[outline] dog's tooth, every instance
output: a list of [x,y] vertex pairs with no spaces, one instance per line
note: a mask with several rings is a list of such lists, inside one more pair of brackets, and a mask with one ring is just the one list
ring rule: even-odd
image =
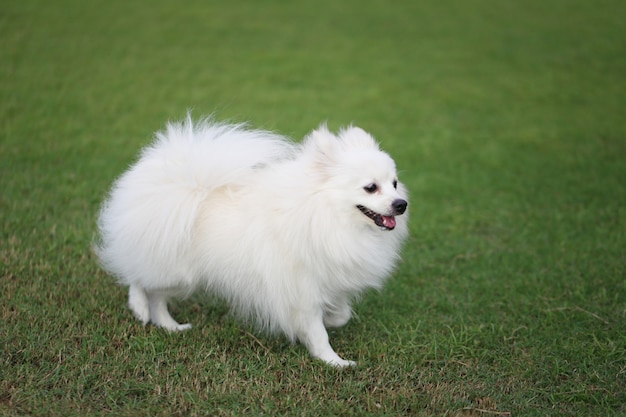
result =
[[390,229],[392,229],[396,226],[396,222],[395,217],[391,216],[382,216],[384,226]]

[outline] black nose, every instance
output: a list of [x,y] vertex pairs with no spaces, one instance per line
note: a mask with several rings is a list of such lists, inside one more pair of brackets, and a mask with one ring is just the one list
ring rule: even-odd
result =
[[406,200],[400,199],[396,199],[391,204],[395,214],[399,215],[404,213],[406,209],[408,204]]

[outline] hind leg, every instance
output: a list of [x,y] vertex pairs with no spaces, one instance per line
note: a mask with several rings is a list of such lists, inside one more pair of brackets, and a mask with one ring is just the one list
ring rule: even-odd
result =
[[173,319],[168,311],[167,300],[168,296],[157,292],[148,293],[149,306],[150,310],[150,321],[155,325],[170,331],[180,331],[189,329],[192,327],[190,323],[184,324],[180,324]]
[[135,317],[141,321],[144,325],[150,322],[157,326],[170,331],[180,331],[192,328],[190,324],[179,324],[172,318],[168,310],[167,303],[168,297],[166,293],[156,292],[148,292],[143,288],[132,284],[129,289],[129,305]]
[[133,315],[145,325],[150,321],[150,310],[148,298],[146,292],[142,287],[135,285],[131,285],[129,289],[129,299],[128,303]]
[[334,351],[329,342],[328,334],[324,325],[323,311],[320,309],[310,308],[308,309],[303,309],[297,312],[294,318],[295,319],[296,335],[299,341],[306,346],[311,356],[320,359],[330,365],[337,367],[356,366],[355,362],[343,359]]

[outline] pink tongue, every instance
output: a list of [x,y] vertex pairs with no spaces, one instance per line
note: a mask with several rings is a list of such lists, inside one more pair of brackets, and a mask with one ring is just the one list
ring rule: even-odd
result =
[[396,226],[396,222],[394,217],[392,216],[382,216],[383,220],[383,223],[387,228],[392,229]]

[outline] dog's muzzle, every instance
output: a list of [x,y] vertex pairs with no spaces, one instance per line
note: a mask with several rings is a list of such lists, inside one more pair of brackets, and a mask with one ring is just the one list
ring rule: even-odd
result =
[[384,215],[376,212],[366,207],[361,205],[357,205],[357,207],[364,215],[373,220],[376,225],[386,230],[393,230],[396,225],[395,215],[401,215],[405,212],[408,205],[407,201],[403,199],[396,199],[391,203],[392,212],[388,215]]

